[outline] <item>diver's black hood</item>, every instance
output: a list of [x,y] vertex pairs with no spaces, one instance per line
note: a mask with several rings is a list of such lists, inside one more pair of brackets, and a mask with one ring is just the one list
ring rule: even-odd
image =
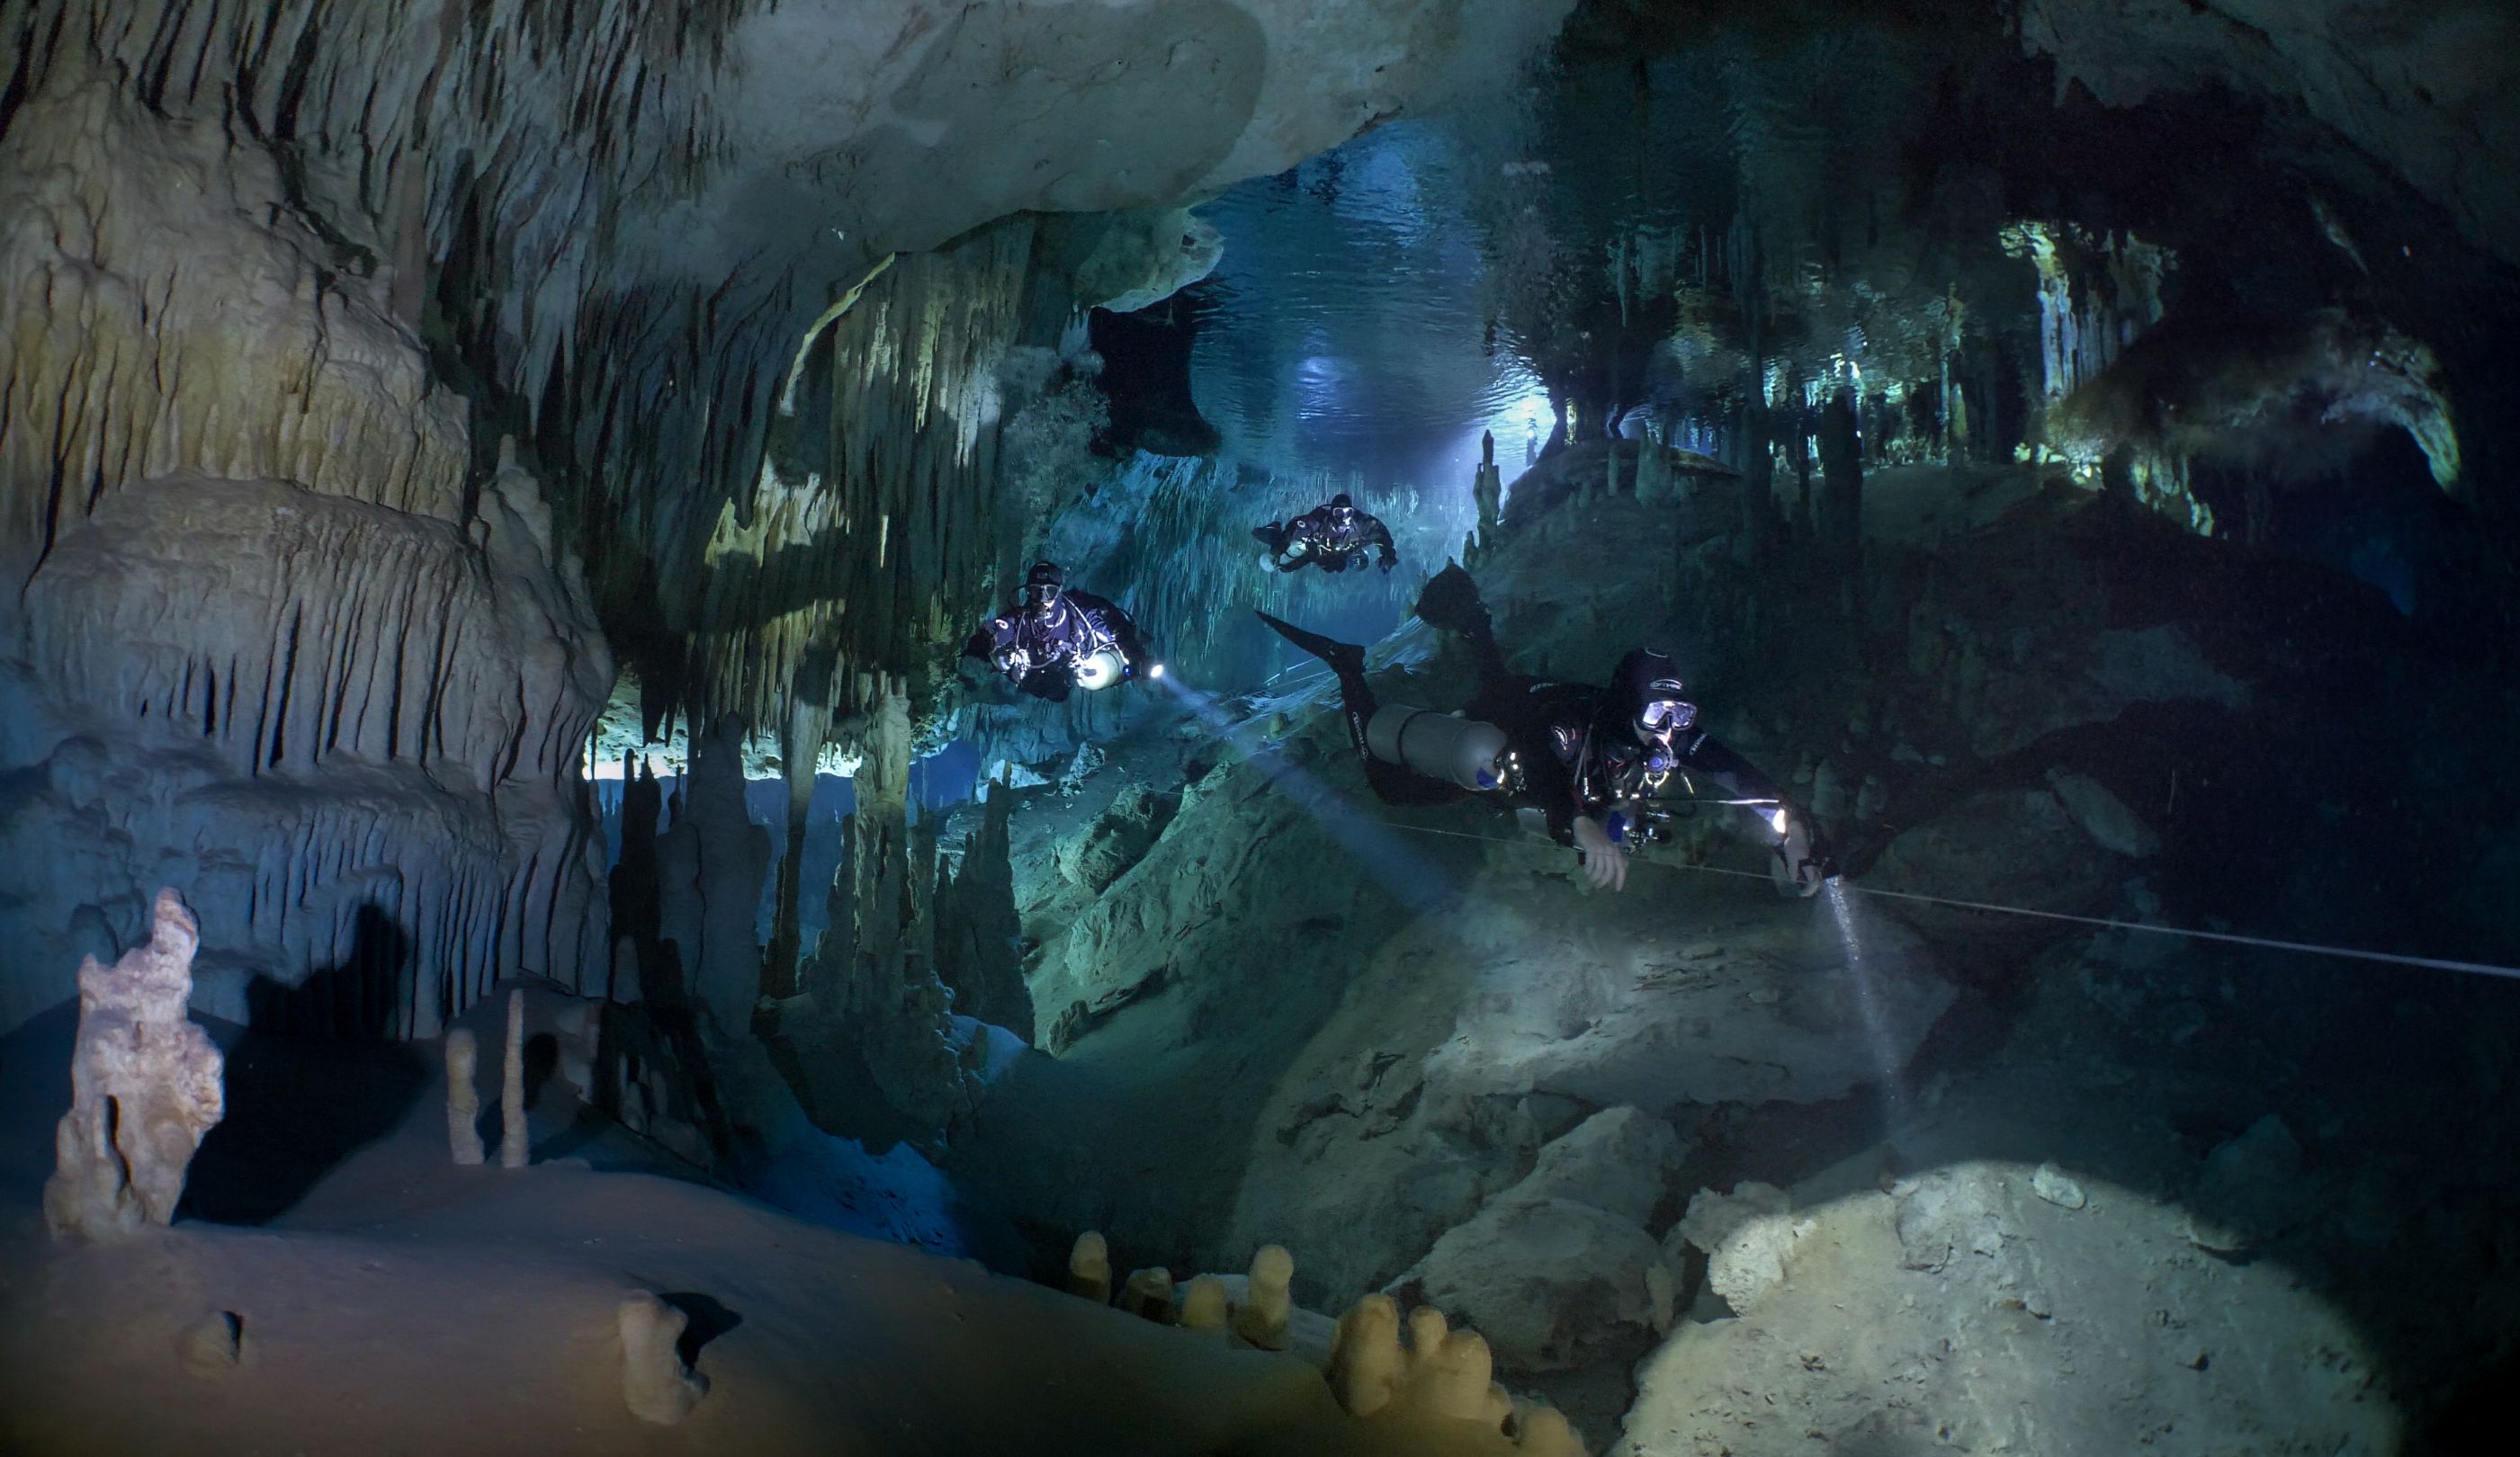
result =
[[1611,683],[1611,704],[1623,718],[1633,722],[1646,703],[1658,700],[1685,700],[1684,684],[1673,658],[1657,649],[1640,647],[1625,654],[1614,670]]

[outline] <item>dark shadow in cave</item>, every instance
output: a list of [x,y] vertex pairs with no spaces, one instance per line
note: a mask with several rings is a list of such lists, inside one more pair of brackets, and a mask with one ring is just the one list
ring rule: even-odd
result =
[[[2200,1180],[2204,1157],[2272,1114],[2305,1148],[2293,1217],[2235,1258],[2276,1263],[2354,1325],[2409,1418],[2409,1451],[2469,1452],[2481,1384],[2446,1391],[2441,1341],[2420,1302],[2452,1295],[2440,1270],[2491,1270],[2505,1257],[2479,1233],[2490,1184],[2458,1170],[2515,1131],[2470,1040],[2510,989],[2455,973],[2193,942],[2147,967],[2100,954],[2091,968],[2092,1014],[2073,1034],[2105,1053],[2056,1043],[2052,1021],[2019,1041],[2042,981],[2053,1007],[2059,972],[2035,964],[2080,932],[1998,915],[1871,902],[1868,914],[1897,917],[1923,939],[1965,992],[1907,1068],[1911,1123],[1885,1139],[1883,1101],[1873,1089],[1822,1104],[1713,1108],[1659,1217],[1676,1219],[1691,1191],[1739,1177],[1799,1186],[1819,1203],[1968,1159],[2050,1163],[2221,1222],[2234,1190]],[[1899,803],[1895,819],[1919,824],[1978,792],[2038,789],[2048,765],[2096,778],[2165,832],[2164,851],[2144,868],[2160,923],[2386,951],[2514,964],[2509,928],[2443,915],[2444,892],[2474,872],[2471,825],[2507,823],[2520,788],[2480,734],[2469,645],[2423,630],[2314,529],[2313,510],[2353,520],[2389,506],[2366,499],[2323,508],[2305,490],[2276,543],[2324,561],[2200,537],[2101,502],[2061,519],[2031,511],[1941,551],[1942,602],[1992,633],[2038,618],[2006,616],[2012,579],[1995,567],[2029,547],[2050,586],[2091,613],[2070,639],[2088,660],[2097,632],[2135,634],[2172,623],[2214,664],[2251,683],[2245,703],[2139,702],[2109,722],[2074,724],[1985,761],[1958,760],[1926,797]],[[1947,1078],[1954,1099],[1919,1112],[1915,1096]],[[2123,1069],[2123,1084],[2078,1086],[2082,1073]],[[2034,1081],[2017,1059],[2061,1054]],[[2132,997],[2133,1012],[2099,1015],[2106,996]],[[1873,641],[1865,654],[1895,662],[1896,643]],[[1968,1089],[2019,1101],[1970,1107]],[[2362,1201],[2351,1224],[2333,1215],[2349,1195]],[[2203,1008],[2192,1029],[2176,1024],[2186,1004]],[[2109,904],[2055,908],[2123,915]]]
[[742,1317],[711,1296],[696,1292],[666,1292],[657,1297],[664,1302],[682,1311],[687,1316],[687,1323],[676,1345],[677,1356],[687,1366],[696,1365],[701,1350],[709,1342],[742,1324]]
[[1090,340],[1104,364],[1098,381],[1108,402],[1109,424],[1096,446],[1122,458],[1134,450],[1174,457],[1211,455],[1221,447],[1222,435],[1200,411],[1192,393],[1191,366],[1210,284],[1201,283],[1142,311],[1120,315],[1097,307],[1089,316]]
[[428,1080],[428,1061],[410,1044],[387,1036],[401,972],[410,960],[410,938],[377,906],[361,908],[351,955],[292,988],[259,976],[246,993],[251,1021],[245,1027],[202,1021],[225,1054],[225,1116],[207,1134],[193,1161],[177,1216],[237,1224],[261,1224],[294,1208],[323,1176],[360,1148],[387,1134],[403,1122]]

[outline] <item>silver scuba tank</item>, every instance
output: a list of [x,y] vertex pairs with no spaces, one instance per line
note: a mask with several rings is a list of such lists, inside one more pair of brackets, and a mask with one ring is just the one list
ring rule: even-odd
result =
[[1105,646],[1077,660],[1073,672],[1076,684],[1088,690],[1099,690],[1120,681],[1125,674],[1126,662],[1115,646]]
[[1392,705],[1379,708],[1368,725],[1366,745],[1374,758],[1405,765],[1418,773],[1472,790],[1495,789],[1501,781],[1500,761],[1508,747],[1505,732],[1494,725],[1429,710]]

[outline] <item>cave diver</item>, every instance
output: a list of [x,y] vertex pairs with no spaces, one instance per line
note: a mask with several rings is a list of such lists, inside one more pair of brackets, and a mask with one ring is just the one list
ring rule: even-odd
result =
[[1274,523],[1253,528],[1253,535],[1269,548],[1272,563],[1280,572],[1291,572],[1310,564],[1331,573],[1345,572],[1351,566],[1362,568],[1369,549],[1378,553],[1380,569],[1387,574],[1399,563],[1392,534],[1381,520],[1356,507],[1345,493],[1282,524]]
[[1065,701],[1075,687],[1096,690],[1141,676],[1160,680],[1164,667],[1151,656],[1136,623],[1120,606],[1096,595],[1066,588],[1064,570],[1050,561],[1034,562],[1015,602],[973,634],[964,649],[964,657],[981,660],[1023,692],[1052,701]]
[[1782,894],[1810,897],[1837,870],[1809,818],[1759,769],[1702,729],[1670,657],[1644,646],[1621,657],[1608,687],[1555,683],[1508,673],[1486,609],[1466,572],[1453,564],[1428,584],[1415,609],[1420,618],[1465,640],[1479,679],[1470,702],[1458,715],[1378,703],[1364,676],[1364,648],[1302,631],[1265,612],[1258,614],[1279,634],[1330,666],[1338,676],[1347,728],[1376,797],[1389,804],[1431,804],[1491,793],[1543,820],[1549,837],[1577,851],[1585,876],[1596,888],[1622,889],[1631,846],[1670,839],[1671,803],[1697,798],[1700,784],[1716,791],[1707,797],[1741,811],[1740,829],[1772,850],[1771,876]]

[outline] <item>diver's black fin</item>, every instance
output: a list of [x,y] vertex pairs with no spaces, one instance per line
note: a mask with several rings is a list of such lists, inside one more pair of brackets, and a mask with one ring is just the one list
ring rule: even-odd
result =
[[1274,552],[1282,549],[1284,538],[1284,529],[1280,523],[1270,523],[1251,528],[1251,535]]
[[1274,630],[1295,645],[1344,673],[1362,670],[1365,652],[1362,646],[1341,641],[1302,630],[1267,612],[1254,609],[1257,616]]
[[1486,631],[1489,625],[1489,614],[1470,576],[1457,562],[1449,564],[1425,584],[1415,608],[1416,615],[1437,628],[1458,633],[1472,634]]

